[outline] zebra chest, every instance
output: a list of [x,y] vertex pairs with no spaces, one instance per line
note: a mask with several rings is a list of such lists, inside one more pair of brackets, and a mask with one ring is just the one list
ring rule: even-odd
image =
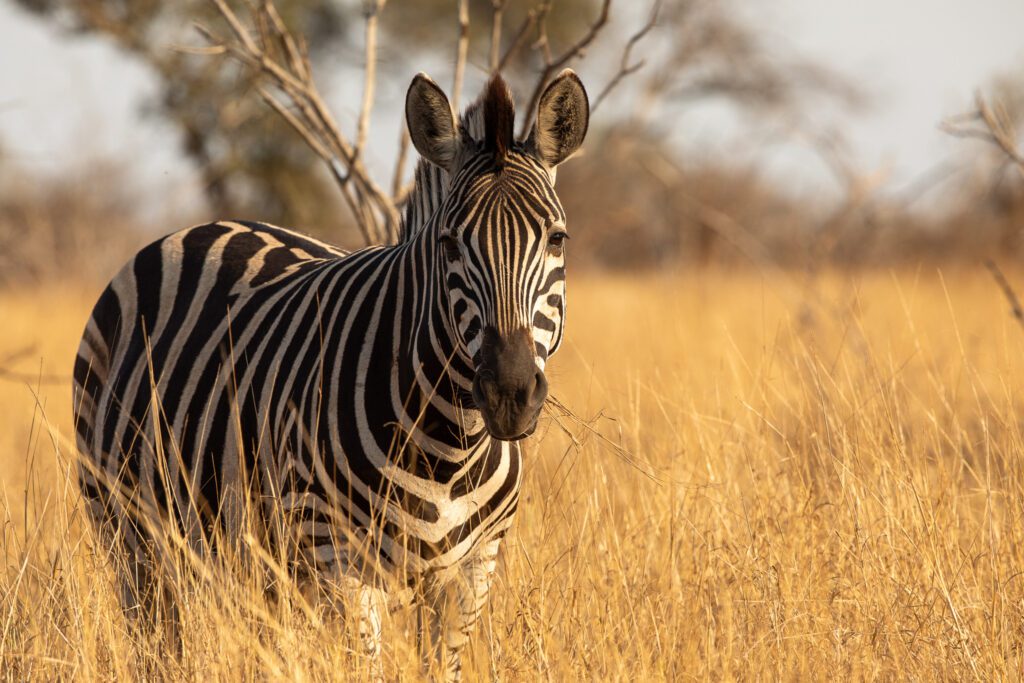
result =
[[495,441],[487,445],[476,458],[459,467],[434,488],[435,496],[411,496],[399,502],[403,510],[395,529],[408,539],[415,550],[416,560],[425,570],[458,564],[483,543],[504,532],[510,524],[519,490],[519,449],[513,444]]

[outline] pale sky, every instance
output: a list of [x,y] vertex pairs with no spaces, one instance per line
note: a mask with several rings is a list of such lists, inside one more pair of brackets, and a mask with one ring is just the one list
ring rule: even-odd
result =
[[908,184],[954,154],[962,154],[969,147],[936,129],[941,119],[967,111],[972,105],[975,90],[988,86],[995,75],[1015,74],[1024,82],[1024,0],[766,0],[761,10],[772,34],[788,41],[794,50],[841,72],[866,91],[870,99],[868,109],[837,121],[855,146],[854,151],[866,171],[889,168],[892,185]]
[[[965,153],[964,142],[950,139],[935,129],[941,118],[967,110],[976,88],[986,86],[995,75],[1017,72],[1024,78],[1024,0],[749,0],[744,9],[758,23],[767,41],[843,74],[869,95],[869,108],[856,112],[809,112],[814,123],[840,130],[852,142],[854,161],[867,172],[883,172],[894,192],[954,155]],[[145,69],[101,41],[66,36],[0,0],[0,141],[9,155],[33,171],[57,173],[93,158],[141,159],[135,179],[142,189],[172,205],[196,196],[195,179],[176,152],[173,130],[138,115],[141,102],[154,90]],[[834,183],[821,162],[797,142],[785,140],[767,150],[749,151],[744,145],[742,119],[713,106],[690,112],[679,123],[683,144],[693,155],[753,154],[793,190],[815,192]],[[393,107],[405,88],[406,83],[382,85],[380,147],[391,148],[398,114]]]

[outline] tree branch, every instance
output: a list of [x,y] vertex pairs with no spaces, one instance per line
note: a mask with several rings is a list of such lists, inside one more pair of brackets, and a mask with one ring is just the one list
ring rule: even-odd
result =
[[358,123],[355,152],[357,158],[365,147],[374,99],[376,79],[377,28],[379,14],[387,0],[364,0],[365,16],[365,45],[364,86],[362,102]]
[[527,105],[526,112],[520,132],[520,137],[525,136],[533,122],[536,108],[544,89],[552,75],[568,64],[571,60],[583,56],[587,48],[593,41],[608,22],[611,0],[603,0],[599,15],[581,38],[558,57],[552,56],[548,39],[546,25],[546,17],[552,4],[549,0],[538,9],[538,39],[534,45],[535,49],[540,49],[544,57],[545,65],[540,74]]
[[501,61],[500,45],[503,26],[503,13],[505,0],[492,0],[492,7],[493,9],[491,39],[489,61],[489,71],[493,74],[498,72]]
[[534,9],[530,9],[523,21],[518,28],[511,44],[504,54],[501,57],[496,68],[491,70],[500,73],[522,48],[530,31],[536,23],[538,18],[538,11]]
[[618,86],[622,80],[641,69],[645,64],[645,59],[631,64],[630,59],[633,48],[656,26],[662,3],[662,0],[655,0],[651,8],[649,19],[628,41],[623,51],[618,70],[596,97],[591,107],[591,112],[597,109],[614,88]]
[[407,126],[403,123],[401,127],[400,142],[392,178],[392,185],[391,189],[393,202],[397,205],[401,203],[403,191],[402,192],[405,166],[410,146],[410,138]]
[[458,32],[454,73],[451,102],[453,111],[458,114],[465,69],[468,54],[469,32],[469,0],[457,0]]
[[[1024,174],[1024,154],[1019,149],[1013,124],[1004,107],[997,101],[994,108],[989,106],[979,91],[975,96],[976,109],[972,112],[948,119],[940,124],[940,129],[954,137],[980,139],[998,148]],[[972,125],[980,122],[981,126]]]
[[210,0],[230,27],[234,41],[222,40],[204,26],[197,27],[217,52],[224,52],[254,70],[256,78],[264,77],[283,97],[284,101],[262,84],[258,89],[260,95],[302,138],[314,153],[326,162],[345,198],[367,245],[394,242],[398,237],[399,212],[391,196],[380,188],[370,176],[360,157],[368,135],[375,89],[377,20],[386,0],[366,0],[366,52],[367,58],[363,97],[354,145],[341,131],[316,86],[305,46],[288,31],[271,0],[265,0],[252,12],[261,37],[258,43],[224,0]]
[[1013,316],[1022,327],[1024,327],[1024,308],[1009,282],[996,263],[991,259],[986,259],[985,265],[1002,291],[1011,307],[1011,312]]

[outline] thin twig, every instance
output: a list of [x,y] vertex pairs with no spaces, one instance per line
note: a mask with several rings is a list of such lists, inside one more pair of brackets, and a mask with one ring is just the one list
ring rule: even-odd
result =
[[505,0],[492,0],[492,8],[493,8],[490,52],[489,63],[489,69],[492,74],[497,73],[501,58],[500,47],[503,25],[503,13]]
[[623,51],[618,71],[599,93],[591,106],[591,112],[595,111],[613,89],[619,85],[624,78],[640,70],[645,64],[645,60],[642,59],[634,63],[630,63],[631,52],[638,42],[644,38],[656,25],[663,0],[654,0],[648,21],[628,41]]
[[[319,139],[282,103],[266,88],[260,87],[259,92],[264,101],[270,106],[302,137],[309,147],[323,159],[330,159],[329,167],[341,190],[342,194],[354,216],[358,216],[361,209],[348,183],[349,178],[345,170],[333,155],[325,149]],[[372,243],[372,237],[364,232],[363,236],[367,243]]]
[[513,39],[509,47],[502,56],[493,72],[502,72],[511,60],[515,57],[525,44],[530,31],[537,22],[538,14],[537,10],[531,8],[517,30]]
[[264,87],[259,87],[258,91],[264,101],[276,111],[304,140],[317,155],[323,157],[331,157],[330,153],[310,130],[298,120],[294,114],[272,94],[269,90]]
[[228,23],[232,30],[249,53],[256,54],[260,52],[258,46],[253,42],[251,37],[241,24],[234,12],[228,7],[224,0],[212,0],[220,13]]
[[[1013,124],[1003,105],[997,101],[994,106],[989,106],[979,91],[975,96],[975,111],[943,121],[939,128],[953,137],[979,139],[995,146],[1024,174],[1024,154],[1019,149]],[[981,127],[970,125],[980,121]]]
[[261,96],[302,138],[313,151],[325,161],[335,178],[367,244],[394,242],[398,235],[399,213],[391,195],[382,190],[371,178],[361,159],[361,153],[367,140],[375,92],[377,22],[386,0],[365,0],[366,17],[366,70],[363,96],[354,145],[341,131],[325,103],[314,81],[306,45],[289,32],[272,1],[266,0],[252,10],[259,37],[257,42],[224,0],[211,0],[232,31],[234,41],[222,40],[206,27],[196,26],[212,45],[211,51],[227,54],[253,69],[256,75],[265,77],[283,97],[276,96],[270,88],[260,85],[257,89]]
[[598,430],[592,423],[603,418],[607,419],[603,412],[598,414],[593,420],[587,421],[580,417],[554,396],[550,395],[545,399],[543,408],[554,420],[559,427],[572,441],[577,448],[581,447],[584,441],[565,426],[559,418],[569,418],[604,444],[618,457],[645,476],[655,482],[660,484],[665,483],[653,472],[654,468],[649,464],[641,462],[629,451],[621,445],[612,441]]
[[392,195],[392,200],[397,206],[400,202],[400,196],[403,184],[403,178],[405,174],[405,166],[410,146],[410,138],[407,126],[403,125],[401,130],[399,147],[393,173],[391,189]]
[[17,361],[32,355],[36,352],[36,348],[32,346],[27,346],[9,353],[6,357],[0,358],[0,379],[4,379],[29,384],[64,384],[70,382],[71,377],[67,376],[38,373],[21,372],[5,369],[10,365]]
[[468,0],[457,0],[458,32],[456,51],[456,56],[451,101],[453,110],[458,113],[468,52],[469,34],[469,5]]
[[25,373],[8,370],[0,367],[0,379],[31,385],[57,385],[68,384],[71,380],[70,376],[57,375],[51,374]]
[[993,259],[986,259],[985,265],[992,275],[997,284],[1003,292],[1011,307],[1011,314],[1024,329],[1024,308],[1009,282]]
[[370,123],[375,91],[376,79],[377,30],[379,14],[387,0],[364,0],[365,14],[365,53],[363,98],[359,116],[354,156],[358,158],[365,146]]
[[217,56],[222,55],[228,52],[227,48],[221,45],[203,47],[199,46],[183,45],[174,44],[171,49],[180,53],[198,56]]
[[263,10],[271,22],[289,60],[292,70],[303,78],[312,79],[308,66],[308,58],[295,39],[288,31],[276,8],[270,0],[263,0]]
[[551,55],[546,26],[547,14],[550,10],[550,2],[543,4],[538,12],[538,39],[534,45],[534,49],[540,49],[544,57],[545,65],[539,76],[528,103],[519,136],[524,137],[532,124],[538,102],[550,78],[572,60],[584,55],[586,50],[607,23],[609,18],[611,0],[603,0],[599,15],[580,39],[556,58]]

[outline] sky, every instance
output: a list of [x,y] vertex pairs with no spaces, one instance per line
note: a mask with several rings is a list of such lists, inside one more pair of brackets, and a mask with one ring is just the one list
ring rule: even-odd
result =
[[768,0],[760,4],[771,33],[788,42],[794,52],[810,57],[846,76],[868,95],[868,108],[835,121],[850,139],[853,153],[864,172],[884,172],[896,188],[912,183],[952,156],[963,152],[965,143],[938,131],[939,121],[971,109],[975,91],[989,86],[995,76],[1015,73],[1024,82],[1024,0],[857,0],[851,3],[835,0]]
[[[1024,72],[1024,0],[749,0],[740,3],[770,43],[843,75],[867,95],[868,107],[853,111],[821,111],[819,124],[848,138],[852,162],[865,174],[877,174],[893,191],[908,186],[954,156],[964,154],[964,142],[951,139],[936,129],[942,119],[969,109],[975,89],[989,85],[995,75]],[[42,174],[76,173],[88,175],[88,161],[99,158],[139,160],[132,181],[156,201],[174,205],[198,196],[196,176],[176,152],[174,130],[154,119],[138,116],[143,103],[155,90],[147,70],[101,40],[68,37],[13,6],[8,0],[0,0],[0,145],[20,166]],[[695,155],[734,155],[745,147],[742,117],[713,105],[690,110],[678,123],[685,149]],[[796,193],[835,190],[835,178],[806,145],[787,137],[758,151],[758,162]],[[402,85],[383,84],[382,115],[394,125],[378,127],[376,144],[390,157]]]

